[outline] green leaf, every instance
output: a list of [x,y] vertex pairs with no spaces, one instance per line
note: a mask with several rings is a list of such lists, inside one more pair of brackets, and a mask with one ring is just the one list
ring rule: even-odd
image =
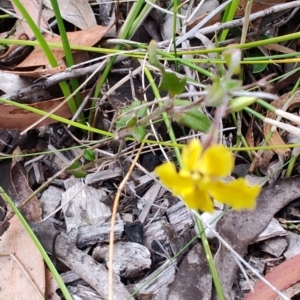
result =
[[141,142],[144,138],[145,137],[147,132],[144,126],[138,126],[136,127],[123,128],[121,129],[117,132],[117,137],[118,139],[122,139],[129,136],[133,136],[138,142]]
[[145,137],[147,132],[145,128],[146,127],[140,126],[137,127],[132,129],[131,132],[132,136],[139,142],[141,142]]
[[[207,132],[211,125],[211,122],[205,114],[201,112],[196,108],[192,108],[182,113],[173,114],[172,116],[175,121],[192,129],[197,130],[203,132]],[[177,106],[184,106],[189,105],[192,103],[190,101],[186,100],[175,100],[174,103]]]
[[75,176],[77,178],[82,178],[86,177],[87,173],[86,170],[83,169],[81,164],[77,161],[73,163],[70,167],[66,169],[66,172],[71,174]]
[[[138,110],[136,110],[131,114],[126,112],[129,112],[134,108],[146,103],[146,101],[136,101],[138,100],[131,102],[130,106],[127,107],[121,110],[121,115],[121,116],[116,122],[116,128],[118,129],[123,128],[128,126],[131,127],[135,125],[137,121],[138,118],[143,118],[141,117],[145,116],[147,109],[148,108],[144,107]],[[122,114],[127,113],[123,117]],[[134,123],[135,121],[135,124],[132,123]],[[136,117],[136,121],[135,120]]]
[[266,68],[268,64],[264,63],[266,64],[253,64],[253,69],[252,73],[254,73],[254,74],[263,72]]
[[166,72],[162,73],[161,81],[159,87],[160,90],[169,92],[171,97],[176,96],[174,95],[180,94],[184,91],[187,79],[186,77],[180,77],[178,76],[174,73],[168,71],[164,71]]
[[256,102],[257,98],[258,97],[248,96],[242,96],[240,97],[234,98],[230,100],[228,108],[229,108],[230,112],[235,112],[239,111],[248,106]]
[[[265,64],[253,64],[253,68],[252,73],[256,74],[264,71],[268,65],[269,64],[263,63]],[[255,48],[254,48],[249,51],[249,57],[253,58],[254,61],[256,57],[260,57],[264,55],[264,53],[259,50],[261,49]],[[259,38],[262,40],[268,38],[270,38],[266,36],[263,36]]]
[[178,77],[175,73],[168,71],[166,71],[164,67],[159,61],[157,58],[157,44],[156,42],[152,40],[149,45],[148,47],[149,59],[149,63],[160,70],[161,74],[161,79],[160,83],[159,88],[162,91],[167,91],[170,95],[172,97],[183,92],[186,84],[187,78],[182,76]]
[[95,159],[95,154],[93,150],[90,149],[86,149],[85,148],[84,153],[83,155],[86,160],[90,161],[94,161]]
[[132,115],[132,116],[128,121],[126,124],[126,126],[127,128],[132,127],[134,127],[136,124],[138,120],[136,116],[137,115]]
[[156,41],[152,40],[151,41],[148,47],[149,61],[150,64],[157,68],[163,73],[164,73],[165,69],[163,65],[161,64],[157,58],[157,45]]
[[75,161],[77,162],[74,162],[71,166],[66,169],[66,171],[72,171],[82,167],[82,166],[79,162]]
[[71,175],[73,175],[77,178],[85,178],[87,174],[88,173],[84,170],[78,170],[70,172],[73,174]]

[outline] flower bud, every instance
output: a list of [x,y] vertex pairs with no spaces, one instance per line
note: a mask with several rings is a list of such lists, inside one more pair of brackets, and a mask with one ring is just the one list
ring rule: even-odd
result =
[[229,103],[229,107],[227,108],[231,111],[229,112],[235,112],[239,111],[248,106],[256,102],[257,98],[252,96],[242,96],[241,97],[233,98]]

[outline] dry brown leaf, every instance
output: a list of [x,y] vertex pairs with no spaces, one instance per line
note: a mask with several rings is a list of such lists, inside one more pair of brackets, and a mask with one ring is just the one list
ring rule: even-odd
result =
[[[47,23],[43,16],[40,16],[39,11],[39,4],[37,0],[20,0],[21,3],[29,14],[35,23],[36,24],[38,24],[38,20],[40,17],[40,26],[44,28],[45,28],[47,27]],[[21,31],[27,35],[30,40],[34,35],[30,27],[26,21],[24,20],[22,15],[17,8],[14,3],[14,1],[11,1],[16,13],[20,18],[21,19],[20,24],[22,28],[22,29],[19,30]]]
[[265,48],[271,50],[278,52],[285,53],[285,54],[292,53],[296,53],[296,51],[292,49],[276,43],[274,44],[272,44],[264,45]]
[[[14,39],[19,40],[17,39],[23,40],[27,40],[29,39],[27,35],[25,33],[24,35],[24,30],[21,25],[21,20],[17,20],[15,24],[15,31],[10,35],[9,36],[10,39]],[[8,46],[10,47],[1,55],[0,56],[0,60],[6,62],[4,59],[17,48],[20,46],[18,45],[13,44]],[[9,33],[11,32],[7,32],[7,36]],[[2,38],[6,38],[6,35],[5,37]],[[9,63],[8,61],[7,64]]]
[[46,270],[46,274],[45,272],[46,278],[46,295],[45,299],[54,300],[61,300],[61,297],[55,291],[59,289],[59,287],[56,280],[54,278],[51,272],[47,269]]
[[[51,76],[65,71],[67,67],[62,65],[55,68],[41,68],[31,71],[2,71],[4,72],[18,75],[21,77],[34,78],[36,78],[40,79],[42,77],[47,76]],[[19,89],[21,88],[19,87],[18,87]]]
[[[94,12],[92,10],[88,1],[86,0],[65,0],[61,1],[58,1],[59,8],[63,19],[64,19],[82,30],[90,28],[97,25]],[[52,9],[52,6],[50,0],[43,0],[43,5],[47,6],[47,7]]]
[[0,299],[7,299],[40,300],[45,298],[45,271],[44,262],[37,248],[17,217],[14,217],[10,222],[10,226],[1,237],[0,242],[0,275],[1,279],[0,292]]
[[[30,187],[28,183],[27,178],[21,170],[19,164],[13,162],[12,165],[10,172],[11,180],[14,189],[17,195],[20,202],[21,202],[29,197],[33,192]],[[37,197],[32,197],[32,198],[29,203],[27,203],[25,207],[22,209],[22,213],[25,218],[29,221],[33,222],[37,222],[41,221],[41,210],[40,203]],[[14,198],[15,204],[19,206],[22,203],[17,203],[15,198]]]
[[[41,118],[41,115],[36,114],[11,105],[1,105],[0,114],[0,128],[9,129],[23,130],[25,129]],[[55,108],[58,105],[66,98],[62,97],[56,99],[37,103],[33,104],[29,104],[28,106],[32,107],[48,112]],[[55,115],[62,116],[60,117],[68,118],[72,117],[72,114],[67,104],[67,102],[55,112]],[[47,125],[58,122],[52,119],[48,118],[39,123],[37,127],[38,127]]]
[[[263,10],[269,8],[278,4],[282,4],[288,2],[288,0],[256,0],[258,1],[253,1],[251,11],[251,13],[255,13]],[[240,0],[239,3],[239,8],[235,16],[238,17],[244,17],[246,5],[247,5],[248,0]]]
[[[70,45],[85,46],[92,46],[96,44],[107,32],[111,28],[109,27],[97,26],[85,30],[73,32],[68,32],[67,34]],[[49,63],[43,51],[40,47],[35,47],[31,54],[21,63],[15,68],[34,67],[48,65]],[[56,60],[59,61],[65,57],[64,50],[56,48],[52,48],[52,52]],[[61,43],[61,36],[51,37],[47,36],[49,37],[45,37],[46,41],[50,43]]]

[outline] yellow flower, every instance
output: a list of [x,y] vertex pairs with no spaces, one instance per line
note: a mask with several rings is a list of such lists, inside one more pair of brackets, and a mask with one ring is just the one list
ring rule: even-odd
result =
[[246,180],[241,178],[227,183],[221,180],[232,172],[234,165],[233,157],[226,147],[219,145],[214,145],[204,150],[201,144],[196,138],[184,146],[182,153],[182,168],[177,172],[174,164],[170,162],[164,163],[156,168],[155,172],[159,177],[164,186],[171,190],[173,194],[182,198],[185,202],[187,206],[193,209],[198,209],[202,211],[212,212],[214,208],[213,203],[213,199],[231,206],[235,209],[252,209],[255,205],[255,201],[261,190],[260,186],[248,186]]

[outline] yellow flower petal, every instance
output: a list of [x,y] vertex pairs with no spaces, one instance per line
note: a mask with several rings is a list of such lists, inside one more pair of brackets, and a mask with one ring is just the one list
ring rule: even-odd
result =
[[170,162],[167,162],[155,168],[155,172],[159,177],[164,186],[172,191],[172,193],[178,196],[183,196],[190,193],[194,190],[195,186],[195,185],[194,181],[189,177],[191,176],[187,176],[179,175],[182,173],[177,173],[174,164]]
[[256,185],[249,187],[245,179],[241,178],[227,183],[219,181],[211,183],[209,187],[209,192],[214,199],[218,201],[229,205],[238,210],[241,209],[253,209],[255,205],[256,199],[261,191],[260,187]]
[[202,150],[202,146],[200,142],[196,139],[192,139],[187,145],[185,145],[182,151],[182,159],[183,169],[188,171],[192,171],[195,170],[195,166],[201,154]]
[[204,212],[204,211],[209,212],[213,212],[214,208],[212,200],[206,191],[200,190],[201,189],[196,189],[191,193],[189,194],[184,197],[182,197],[187,206],[192,209],[198,209]]
[[226,176],[230,174],[234,166],[234,162],[232,154],[227,150],[227,148],[221,145],[214,145],[205,150],[199,160],[196,167],[200,172],[206,176],[213,176],[222,177]]

